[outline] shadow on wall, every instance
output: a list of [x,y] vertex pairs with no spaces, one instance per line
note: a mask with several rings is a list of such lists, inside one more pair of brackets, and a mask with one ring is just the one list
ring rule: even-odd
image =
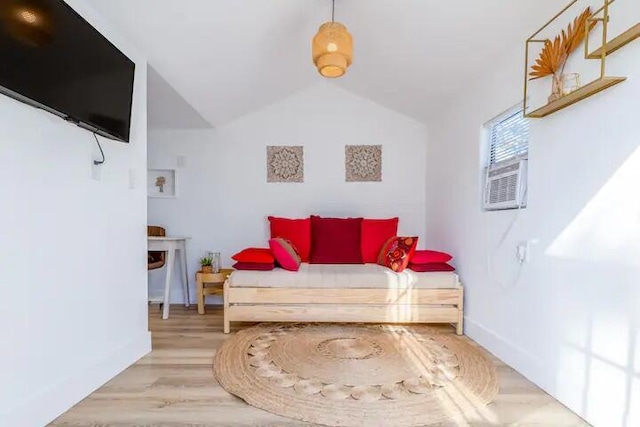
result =
[[640,148],[638,148],[614,174],[595,196],[587,204],[575,218],[560,234],[547,249],[546,254],[553,257],[620,264],[631,267],[640,267],[640,197],[638,197],[640,181]]
[[[598,425],[630,427],[640,425],[640,338],[638,304],[638,290],[621,288],[614,283],[619,273],[611,275],[611,283],[602,283],[599,289],[584,286],[583,293],[588,294],[586,309],[577,319],[567,319],[576,326],[573,331],[584,331],[582,336],[576,336],[571,340],[565,339],[560,350],[560,365],[557,371],[556,387],[562,396],[565,388],[568,395],[572,387],[578,386],[583,390],[579,402],[575,401],[575,407],[590,420]],[[622,165],[549,246],[546,251],[546,255],[567,261],[576,260],[605,265],[613,265],[636,276],[640,287],[640,200],[638,188],[640,181],[640,148],[637,148]],[[595,311],[594,305],[606,291],[613,294],[626,291],[627,295],[615,295],[621,302]],[[619,414],[618,418],[612,419],[610,414]]]
[[[569,388],[576,380],[572,373],[578,373],[581,380],[582,395],[577,409],[595,424],[593,425],[630,427],[640,425],[640,344],[638,322],[634,321],[626,328],[616,323],[614,315],[609,317],[589,313],[587,321],[586,335],[582,344],[565,341],[561,349],[557,383],[558,391],[563,394],[563,386]],[[610,354],[604,355],[594,349],[597,345],[595,341],[602,341],[593,330],[595,322],[606,323],[606,327],[611,329],[613,333],[610,339],[613,349],[605,352]],[[621,348],[625,348],[624,353],[616,350]],[[611,418],[611,414],[617,414],[617,418]]]

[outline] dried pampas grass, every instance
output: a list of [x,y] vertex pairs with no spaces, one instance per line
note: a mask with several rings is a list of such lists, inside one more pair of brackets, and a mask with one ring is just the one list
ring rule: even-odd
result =
[[546,40],[539,57],[531,68],[531,72],[529,73],[530,81],[555,74],[563,69],[570,54],[578,48],[583,42],[587,34],[587,25],[589,26],[588,31],[592,30],[596,23],[588,20],[592,17],[591,7],[588,7],[577,17],[569,25],[566,31],[565,30],[552,41]]

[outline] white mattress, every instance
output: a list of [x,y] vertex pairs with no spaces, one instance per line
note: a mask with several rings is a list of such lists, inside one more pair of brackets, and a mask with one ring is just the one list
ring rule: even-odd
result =
[[374,264],[355,265],[339,264],[314,264],[302,263],[298,272],[292,272],[279,268],[269,271],[234,271],[230,277],[230,286],[235,287],[295,288],[342,288],[423,289],[450,289],[459,287],[459,280],[458,275],[452,272],[433,272],[419,273],[408,269],[398,274],[385,267]]

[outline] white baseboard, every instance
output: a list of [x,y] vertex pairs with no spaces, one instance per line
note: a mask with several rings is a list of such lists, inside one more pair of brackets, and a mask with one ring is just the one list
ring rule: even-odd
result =
[[583,413],[580,407],[573,407],[570,402],[565,401],[562,397],[558,395],[556,387],[556,373],[534,356],[523,349],[514,345],[498,334],[473,320],[465,317],[465,334],[504,362],[537,386],[564,405],[570,410],[588,421],[587,414]]
[[17,407],[9,410],[8,414],[0,414],[0,426],[41,427],[46,425],[138,360],[151,351],[151,332],[146,332],[109,354],[99,362],[78,369],[74,375],[59,383],[47,386],[33,393],[28,397]]
[[[170,299],[171,304],[184,304],[184,298],[183,293],[181,288],[177,289],[171,288]],[[163,301],[163,294],[158,292],[159,291],[154,290],[153,294],[150,294],[149,301],[155,303],[159,303]],[[222,304],[222,297],[211,295],[206,297],[207,304]],[[190,304],[196,304],[196,290],[190,290]]]
[[546,390],[546,385],[542,383],[542,377],[538,374],[544,371],[544,367],[537,358],[523,349],[513,344],[495,332],[485,327],[479,323],[465,316],[464,333],[470,338],[483,347],[531,381],[540,387]]
[[[170,293],[170,298],[171,304],[184,304],[184,297],[182,288],[179,286],[172,286]],[[154,288],[149,290],[149,301],[157,303],[162,302],[164,298],[164,293],[162,289],[156,289]],[[190,289],[190,304],[196,304],[196,289]]]

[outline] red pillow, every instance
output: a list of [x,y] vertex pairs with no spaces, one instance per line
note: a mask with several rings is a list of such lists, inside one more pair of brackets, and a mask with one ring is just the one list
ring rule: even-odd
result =
[[322,218],[318,216],[311,216],[311,226],[313,238],[310,262],[317,264],[362,264],[361,239],[361,234],[362,218]]
[[261,271],[269,271],[274,269],[275,265],[272,263],[256,263],[240,262],[236,262],[232,267],[237,270]]
[[396,272],[402,272],[407,266],[416,248],[418,240],[418,237],[392,237],[386,241],[380,252],[378,260],[378,264],[385,266]]
[[363,262],[368,263],[376,263],[378,256],[383,245],[389,238],[397,235],[397,231],[399,219],[398,217],[387,219],[363,219],[361,233],[361,247]]
[[454,267],[446,263],[432,263],[418,264],[410,263],[408,267],[410,269],[417,272],[448,272],[455,271]]
[[284,269],[290,271],[298,271],[301,261],[301,259],[292,243],[282,238],[274,238],[269,240],[269,246],[278,264]]
[[414,264],[421,264],[442,263],[446,263],[452,259],[453,257],[447,253],[429,250],[416,250],[415,253],[411,259],[410,262]]
[[272,264],[276,261],[270,249],[266,248],[246,248],[236,254],[232,256],[232,259],[238,262],[247,263],[263,263]]
[[269,216],[268,219],[270,223],[270,234],[271,238],[281,237],[290,241],[291,241],[297,250],[303,262],[308,262],[311,249],[311,225],[310,218],[300,219],[292,219]]

